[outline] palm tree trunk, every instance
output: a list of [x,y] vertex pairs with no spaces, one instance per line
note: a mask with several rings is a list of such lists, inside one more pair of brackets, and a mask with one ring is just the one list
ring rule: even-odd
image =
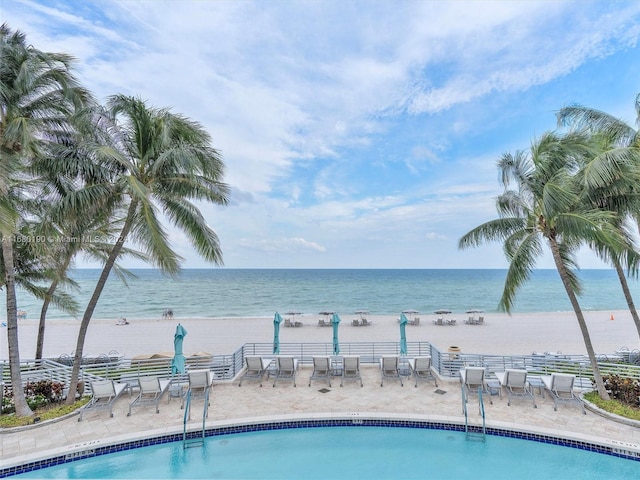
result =
[[129,206],[125,222],[119,237],[106,261],[93,293],[88,304],[83,316],[79,330],[68,393],[66,404],[70,405],[74,403],[79,379],[82,358],[84,345],[89,324],[96,306],[113,267],[123,247],[125,240],[131,229],[137,206],[137,201],[132,200]]
[[46,318],[48,307],[51,301],[52,296],[57,288],[58,282],[57,280],[54,280],[50,286],[43,301],[43,304],[41,309],[38,330],[37,342],[35,354],[35,359],[38,360],[42,358],[43,352],[44,339]]
[[15,276],[13,252],[13,242],[11,237],[4,235],[2,237],[2,249],[4,262],[6,295],[7,325],[7,336],[9,357],[10,375],[16,416],[32,416],[33,412],[27,404],[25,395],[22,386],[18,334],[17,305],[15,286]]
[[[51,284],[47,292],[41,309],[38,329],[38,333],[35,357],[37,359],[41,359],[43,354],[44,341],[46,318],[48,308],[59,283],[59,276]],[[64,264],[58,269],[58,273],[62,273],[66,272],[71,262],[72,255],[67,255]]]
[[614,259],[613,261],[625,298],[634,322],[640,338],[640,318],[634,304],[626,278],[624,271],[621,266],[618,260]]
[[559,274],[577,318],[591,365],[597,390],[600,397],[604,400],[609,400],[610,398],[606,390],[602,376],[600,372],[599,368],[584,316],[574,291],[570,283],[568,275],[561,257],[558,245],[555,238],[550,238],[549,241],[553,257]]

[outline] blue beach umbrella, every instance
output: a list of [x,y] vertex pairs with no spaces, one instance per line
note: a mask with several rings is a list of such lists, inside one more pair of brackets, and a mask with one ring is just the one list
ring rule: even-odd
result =
[[187,332],[181,324],[178,324],[174,336],[174,355],[171,366],[172,370],[172,374],[181,373],[185,373],[185,358],[182,351],[184,337],[186,336]]
[[273,353],[275,354],[279,354],[280,352],[279,335],[280,323],[282,322],[282,318],[280,314],[277,311],[275,314],[273,324],[274,322],[274,330],[273,349]]
[[338,314],[334,313],[331,322],[333,329],[333,354],[337,356],[340,352],[338,336],[338,327],[341,320]]
[[407,355],[407,348],[406,333],[405,331],[408,320],[403,312],[400,317],[400,323],[399,321],[400,329],[400,355]]

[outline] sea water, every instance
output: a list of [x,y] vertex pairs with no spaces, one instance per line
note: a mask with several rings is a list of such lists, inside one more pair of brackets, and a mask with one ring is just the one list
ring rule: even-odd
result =
[[[346,314],[362,309],[374,314],[396,315],[403,310],[412,309],[425,313],[444,308],[460,313],[472,308],[490,312],[497,311],[507,271],[499,269],[414,269],[221,269],[186,269],[176,278],[164,276],[156,270],[146,269],[131,270],[135,277],[128,279],[126,286],[114,274],[109,278],[93,316],[97,318],[159,318],[165,309],[172,309],[176,318],[197,317],[238,317],[271,316],[276,311],[283,313],[290,311],[312,314],[325,310]],[[536,270],[531,278],[517,294],[513,313],[548,311],[568,311],[572,309],[556,270]],[[618,310],[627,308],[615,270],[582,270],[578,273],[584,287],[579,301],[584,310]],[[80,313],[73,316],[51,307],[48,319],[81,317],[95,286],[100,269],[80,269],[71,273],[80,289],[67,291],[79,302]],[[39,316],[41,303],[23,291],[18,291],[18,305],[31,319]],[[632,294],[640,298],[639,281],[629,280]],[[6,318],[4,290],[0,299],[0,318]]]

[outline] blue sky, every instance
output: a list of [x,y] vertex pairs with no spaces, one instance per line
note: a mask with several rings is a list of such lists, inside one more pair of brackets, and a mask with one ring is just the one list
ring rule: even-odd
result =
[[[640,2],[630,1],[285,1],[142,1],[136,0],[26,1],[2,0],[1,20],[26,33],[31,44],[43,50],[65,52],[76,56],[78,77],[101,101],[116,92],[142,97],[155,107],[169,107],[204,124],[223,156],[227,167],[225,180],[233,190],[229,207],[202,206],[203,213],[220,238],[227,268],[505,268],[506,262],[498,243],[467,251],[457,250],[457,239],[472,228],[496,216],[494,201],[500,191],[495,163],[502,153],[528,148],[532,138],[556,127],[555,113],[563,106],[575,103],[605,110],[635,125],[634,100],[640,89]],[[205,267],[179,231],[171,230],[171,240],[189,268]],[[579,258],[582,268],[599,268],[605,265],[586,252]],[[538,267],[552,268],[551,255],[545,255]]]

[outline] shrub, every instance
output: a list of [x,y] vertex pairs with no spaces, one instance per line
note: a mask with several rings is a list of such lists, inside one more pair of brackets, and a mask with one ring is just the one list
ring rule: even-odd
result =
[[640,407],[640,380],[625,377],[621,377],[617,375],[607,375],[603,377],[605,387],[611,397],[625,404],[636,408]]
[[[43,380],[36,382],[28,382],[24,388],[27,403],[32,410],[40,408],[48,404],[63,401],[63,392],[64,386],[62,383],[49,380]],[[15,412],[13,400],[13,391],[5,386],[4,389],[2,403],[0,413],[11,413]]]

